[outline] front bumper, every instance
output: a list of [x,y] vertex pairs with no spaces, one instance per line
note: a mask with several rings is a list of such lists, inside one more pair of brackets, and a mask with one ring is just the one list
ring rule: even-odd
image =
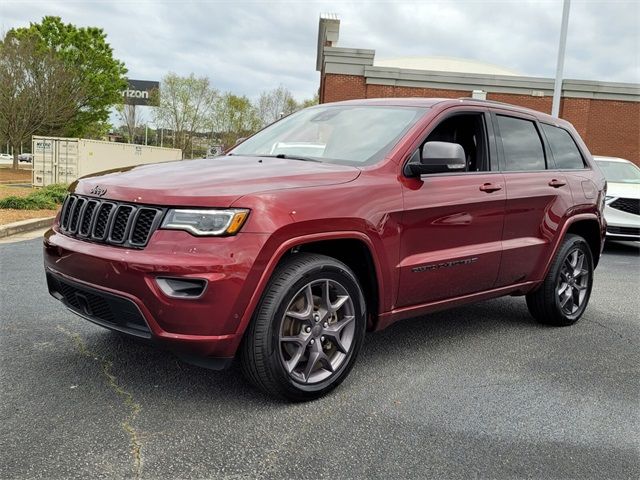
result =
[[640,240],[640,215],[637,215],[617,209],[607,205],[604,212],[607,223],[607,238],[615,240]]
[[[235,237],[215,238],[194,237],[185,232],[159,230],[154,233],[146,248],[139,250],[96,244],[62,235],[53,228],[44,235],[44,263],[50,292],[75,313],[101,326],[151,340],[161,344],[189,361],[210,366],[207,359],[229,359],[234,356],[242,337],[240,323],[261,271],[254,263],[266,241],[266,234],[239,234]],[[208,286],[200,297],[187,299],[170,297],[163,293],[156,281],[156,277],[167,277],[205,280]]]
[[146,339],[152,339],[151,331],[139,308],[130,300],[74,281],[60,274],[48,269],[46,276],[49,293],[78,315],[106,328],[120,331],[124,333]]

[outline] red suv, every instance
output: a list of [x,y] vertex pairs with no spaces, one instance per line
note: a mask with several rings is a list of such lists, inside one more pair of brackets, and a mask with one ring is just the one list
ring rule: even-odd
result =
[[297,112],[269,126],[218,158],[140,166],[93,175],[74,183],[54,225],[44,238],[45,269],[50,293],[77,314],[102,326],[164,345],[188,361],[212,368],[222,368],[238,357],[249,380],[267,392],[295,401],[315,398],[338,386],[353,366],[366,331],[380,330],[404,318],[503,295],[525,295],[531,314],[543,324],[571,325],[582,316],[589,299],[595,269],[603,246],[605,182],[580,137],[569,123],[534,111],[494,102],[465,99],[371,99],[320,105]]

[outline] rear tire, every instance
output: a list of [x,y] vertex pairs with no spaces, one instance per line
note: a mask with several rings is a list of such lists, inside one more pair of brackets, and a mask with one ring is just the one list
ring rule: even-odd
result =
[[249,381],[267,393],[293,401],[306,401],[320,397],[339,385],[351,370],[363,341],[366,324],[366,309],[362,290],[354,273],[344,264],[328,256],[306,253],[296,253],[283,261],[275,271],[254,314],[241,345],[240,358],[243,372]]
[[589,300],[593,282],[593,273],[594,269],[592,253],[586,241],[578,235],[568,234],[564,240],[555,257],[542,285],[534,291],[526,295],[527,306],[533,317],[540,323],[556,326],[568,326],[577,322],[584,313]]

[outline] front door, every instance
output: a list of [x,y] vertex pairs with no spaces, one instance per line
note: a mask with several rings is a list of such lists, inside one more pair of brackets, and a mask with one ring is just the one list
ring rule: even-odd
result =
[[402,307],[439,301],[491,289],[497,278],[501,257],[501,242],[506,194],[503,173],[491,170],[491,153],[495,151],[493,147],[493,137],[488,115],[481,110],[450,112],[444,115],[424,141],[449,141],[463,146],[467,159],[466,172],[424,175],[420,178],[405,179],[403,186],[404,207],[400,257],[400,280],[397,306]]

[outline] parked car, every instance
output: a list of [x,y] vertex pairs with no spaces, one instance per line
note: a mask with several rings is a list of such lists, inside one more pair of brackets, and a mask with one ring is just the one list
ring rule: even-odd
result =
[[[248,379],[266,392],[295,401],[317,398],[341,383],[354,365],[366,331],[380,330],[402,319],[502,295],[523,295],[534,318],[547,325],[566,326],[577,322],[587,307],[605,232],[603,215],[606,181],[571,124],[531,110],[488,101],[427,99],[371,99],[320,105],[305,109],[274,123],[218,158],[140,166],[86,177],[73,184],[52,229],[44,237],[45,270],[50,293],[77,314],[101,326],[165,345],[187,361],[213,368],[225,367],[237,356]],[[303,153],[279,149],[283,145],[314,145]]]
[[605,202],[605,217],[607,224],[607,238],[614,240],[640,240],[640,168],[628,160],[614,157],[594,156],[595,161],[602,171],[607,181],[607,194]]
[[33,155],[30,153],[23,153],[18,156],[19,163],[20,162],[32,163],[33,159]]
[[5,153],[0,153],[0,161],[13,161],[13,155]]

